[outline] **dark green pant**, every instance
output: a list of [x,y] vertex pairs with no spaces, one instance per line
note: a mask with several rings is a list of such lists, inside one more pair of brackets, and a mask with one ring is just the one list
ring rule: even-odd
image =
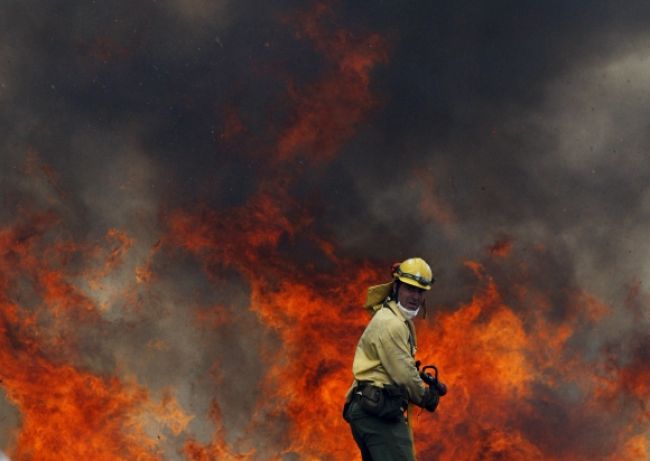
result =
[[410,434],[409,428],[405,419],[395,422],[388,422],[369,415],[362,409],[359,402],[355,399],[350,404],[347,410],[347,418],[351,427],[353,436],[361,451],[363,461],[415,461],[413,450],[413,444]]

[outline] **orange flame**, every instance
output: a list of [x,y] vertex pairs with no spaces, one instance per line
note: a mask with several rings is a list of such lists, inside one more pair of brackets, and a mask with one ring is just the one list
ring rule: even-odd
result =
[[[53,221],[51,216],[36,216],[30,225],[17,225],[0,232],[3,253],[0,259],[0,302],[2,309],[0,320],[0,357],[2,384],[9,400],[20,409],[22,424],[13,458],[29,460],[95,459],[100,460],[129,459],[156,460],[152,444],[141,434],[137,422],[131,418],[131,412],[146,400],[146,391],[115,377],[100,377],[76,368],[68,363],[52,360],[48,355],[57,355],[73,359],[71,345],[63,336],[62,321],[56,321],[48,327],[57,331],[42,339],[41,317],[51,315],[56,320],[68,316],[83,318],[94,315],[92,302],[66,281],[66,277],[36,255],[43,252],[47,253],[53,248],[43,248],[38,244]],[[29,279],[43,300],[32,312],[13,301],[12,297],[17,295],[15,289],[23,278]]]
[[[366,286],[386,281],[389,264],[338,256],[336,245],[316,233],[313,216],[289,193],[292,179],[287,161],[306,154],[318,166],[338,153],[376,102],[369,85],[371,70],[387,59],[386,44],[377,34],[351,34],[341,28],[323,25],[333,14],[325,5],[298,16],[298,31],[324,56],[324,78],[303,87],[289,86],[295,117],[269,151],[281,173],[260,183],[257,192],[242,206],[218,211],[205,205],[166,213],[164,233],[131,278],[137,285],[156,282],[154,259],[166,251],[171,258],[185,252],[194,257],[215,287],[224,284],[224,273],[237,272],[250,285],[249,310],[278,339],[279,347],[259,351],[264,361],[257,377],[225,376],[219,372],[219,359],[201,374],[211,377],[215,390],[209,416],[215,427],[208,442],[192,432],[192,423],[202,416],[183,406],[172,386],[164,386],[159,398],[119,365],[103,374],[84,363],[76,331],[108,324],[104,311],[92,296],[113,272],[123,270],[126,254],[138,243],[123,230],[109,230],[103,245],[72,242],[61,238],[60,219],[52,213],[24,217],[0,230],[0,384],[22,419],[11,455],[16,460],[158,460],[167,457],[161,446],[164,434],[179,439],[175,454],[191,461],[268,459],[341,460],[359,459],[358,451],[341,416],[342,399],[351,381],[351,363],[355,345],[368,319],[361,306]],[[648,458],[647,436],[650,371],[646,344],[637,345],[625,362],[613,351],[608,361],[572,353],[571,342],[588,327],[606,320],[612,309],[586,292],[565,293],[572,309],[555,319],[549,296],[526,283],[526,264],[515,265],[512,244],[505,242],[492,248],[491,264],[512,264],[521,277],[502,285],[481,262],[465,263],[476,279],[473,299],[436,312],[434,318],[418,324],[420,360],[438,365],[450,391],[435,414],[411,412],[420,460],[541,460],[580,461],[590,459],[639,460]],[[245,433],[232,442],[216,398],[223,380],[255,379],[258,383]],[[192,312],[190,324],[218,335],[238,326],[219,302]],[[423,202],[421,211],[443,225],[457,222],[450,209],[437,199]],[[595,421],[614,417],[623,406],[629,423],[616,425],[603,447],[589,438],[606,434]],[[155,337],[144,343],[148,351],[169,351],[166,339]],[[223,137],[235,141],[244,128],[233,118]],[[45,173],[48,182],[58,184],[52,171],[32,163],[32,167]],[[268,448],[257,440],[272,432],[277,441]],[[424,176],[418,179],[430,193],[434,179]],[[296,248],[307,248],[308,255],[297,254]]]
[[323,18],[329,18],[334,13],[324,4],[319,4],[315,9],[297,17],[298,29],[300,33],[312,41],[317,50],[323,53],[325,60],[324,78],[304,89],[297,88],[292,84],[289,89],[289,96],[295,108],[294,122],[290,126],[280,137],[277,147],[277,155],[280,160],[288,160],[297,155],[306,153],[317,154],[324,160],[329,160],[337,153],[342,143],[353,135],[357,126],[376,102],[369,88],[370,73],[377,65],[387,60],[386,45],[381,37],[375,34],[355,38],[345,29],[325,30]]

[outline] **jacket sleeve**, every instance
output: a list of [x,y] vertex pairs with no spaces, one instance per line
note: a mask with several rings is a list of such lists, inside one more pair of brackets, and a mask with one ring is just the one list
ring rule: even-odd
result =
[[416,404],[420,404],[425,393],[425,387],[416,368],[414,358],[411,356],[408,335],[408,327],[397,320],[391,322],[387,322],[381,334],[378,339],[378,352],[379,358],[384,368],[391,378],[397,385],[405,387],[408,393],[409,399]]

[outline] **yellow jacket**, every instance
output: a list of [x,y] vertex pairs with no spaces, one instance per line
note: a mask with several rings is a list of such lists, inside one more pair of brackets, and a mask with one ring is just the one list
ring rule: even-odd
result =
[[376,305],[372,307],[373,315],[358,343],[353,362],[353,373],[355,380],[353,387],[360,381],[368,381],[380,387],[389,384],[400,386],[406,389],[410,401],[419,405],[425,393],[425,386],[418,373],[414,358],[416,347],[415,329],[412,321],[406,320],[397,306],[396,302],[392,300],[386,303]]

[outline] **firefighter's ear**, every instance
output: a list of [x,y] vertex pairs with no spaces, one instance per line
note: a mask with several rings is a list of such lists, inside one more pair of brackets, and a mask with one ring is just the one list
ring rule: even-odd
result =
[[395,279],[392,283],[391,298],[396,301],[398,301],[398,296],[399,288],[402,282],[398,279]]

